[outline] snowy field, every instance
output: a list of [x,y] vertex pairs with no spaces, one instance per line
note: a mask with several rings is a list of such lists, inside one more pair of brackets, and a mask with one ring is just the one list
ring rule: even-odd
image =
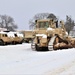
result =
[[15,45],[0,46],[0,75],[3,74],[16,74],[23,75],[21,74],[30,75],[75,75],[75,51],[74,47],[73,49],[68,49],[53,51],[46,51],[40,52],[42,51],[36,52],[38,51],[32,51],[30,46],[32,45],[24,43],[23,44]]

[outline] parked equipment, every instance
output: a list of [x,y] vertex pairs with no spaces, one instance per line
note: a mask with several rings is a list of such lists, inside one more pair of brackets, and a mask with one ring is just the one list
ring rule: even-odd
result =
[[22,44],[23,43],[24,37],[22,33],[18,32],[5,31],[0,31],[0,45],[15,44]]
[[36,27],[33,32],[34,39],[33,40],[31,44],[31,48],[34,50],[41,50],[46,48],[51,51],[52,50],[62,49],[67,48],[71,48],[75,47],[75,39],[69,36],[64,26],[64,22],[62,21],[61,20],[59,25],[58,26],[58,21],[56,21],[52,19],[43,19],[41,20],[37,20],[36,23]]
[[25,31],[20,31],[23,33],[24,37],[24,41],[28,43],[31,42],[34,36],[33,37],[33,32],[31,30],[27,30]]

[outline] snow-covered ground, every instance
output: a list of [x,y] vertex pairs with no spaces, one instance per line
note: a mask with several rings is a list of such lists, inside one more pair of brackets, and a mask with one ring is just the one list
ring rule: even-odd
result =
[[0,47],[0,75],[3,74],[16,74],[23,75],[21,74],[30,75],[75,75],[75,51],[74,47],[73,49],[68,49],[53,51],[42,51],[44,52],[40,51],[39,52],[35,51],[32,51],[30,46],[32,45],[28,44],[24,43],[24,44],[15,45],[1,46]]

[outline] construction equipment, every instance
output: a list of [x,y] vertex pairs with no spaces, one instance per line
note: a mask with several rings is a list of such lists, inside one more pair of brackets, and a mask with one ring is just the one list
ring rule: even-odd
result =
[[33,37],[32,30],[26,30],[24,31],[20,31],[23,33],[24,37],[24,41],[27,43],[31,42],[34,36]]
[[1,31],[0,34],[0,45],[15,44],[22,44],[22,43],[24,39],[23,34],[18,32],[5,31]]
[[46,48],[51,51],[52,50],[62,49],[67,48],[71,48],[75,47],[75,39],[69,36],[68,35],[68,34],[64,26],[64,22],[62,21],[61,20],[59,25],[58,26],[58,21],[56,21],[52,19],[43,19],[41,20],[37,20],[36,22],[36,26],[34,30],[33,29],[33,34],[34,38],[31,44],[31,48],[34,50],[39,50],[46,49]]

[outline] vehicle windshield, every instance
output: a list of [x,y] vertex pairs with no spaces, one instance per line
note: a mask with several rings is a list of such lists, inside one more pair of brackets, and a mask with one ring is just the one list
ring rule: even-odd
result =
[[48,28],[49,26],[49,22],[40,22],[38,23],[39,27],[40,28]]

